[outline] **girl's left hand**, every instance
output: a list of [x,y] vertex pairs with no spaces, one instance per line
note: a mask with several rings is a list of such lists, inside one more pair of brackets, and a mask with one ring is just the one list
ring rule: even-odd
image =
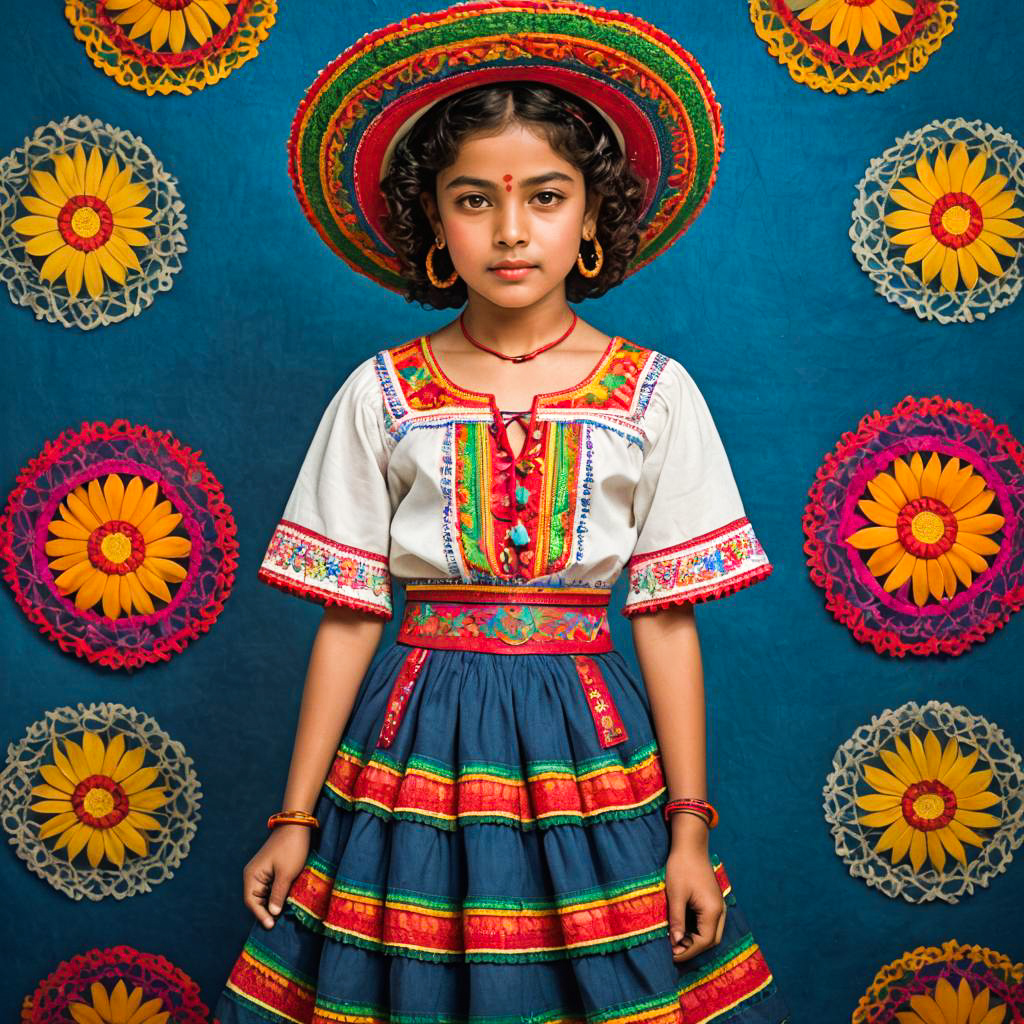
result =
[[[723,935],[727,908],[707,852],[697,844],[673,845],[666,861],[666,890],[670,937],[674,962],[682,962],[719,943]],[[688,907],[696,921],[696,931],[687,932],[686,921]]]

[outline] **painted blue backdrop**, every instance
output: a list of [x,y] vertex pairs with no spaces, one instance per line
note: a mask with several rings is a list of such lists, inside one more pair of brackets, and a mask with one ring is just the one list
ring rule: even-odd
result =
[[[816,468],[841,434],[872,409],[886,410],[906,394],[939,394],[972,402],[1024,438],[1020,350],[1024,300],[972,326],[925,323],[881,298],[853,259],[847,236],[855,185],[869,161],[901,135],[938,117],[980,118],[1024,140],[1024,87],[1019,76],[1024,4],[967,0],[954,32],[923,72],[882,95],[826,96],[795,84],[754,33],[745,4],[617,0],[617,6],[656,22],[687,45],[707,70],[725,112],[726,148],[713,198],[693,229],[674,248],[604,298],[578,307],[594,324],[678,357],[703,389],[725,442],[747,509],[776,568],[770,582],[698,609],[709,707],[709,785],[723,818],[713,837],[764,953],[794,1008],[794,1023],[845,1021],[880,966],[922,943],[977,942],[1024,961],[1024,863],[955,906],[896,902],[849,876],[823,819],[821,790],[837,746],[883,708],[936,697],[995,720],[1024,751],[1020,666],[1024,616],[959,660],[889,660],[860,645],[827,612],[805,569],[800,518]],[[130,676],[103,671],[62,653],[31,627],[7,592],[0,601],[4,747],[53,706],[109,700],[135,705],[186,746],[202,782],[201,822],[189,856],[170,881],[128,901],[73,902],[28,872],[11,850],[0,857],[0,892],[4,892],[0,1013],[13,1021],[22,997],[62,960],[93,947],[125,943],[166,956],[198,981],[211,1007],[250,925],[241,897],[241,870],[265,837],[265,816],[280,806],[301,689],[319,609],[257,583],[256,569],[323,407],[353,366],[371,352],[447,322],[447,314],[421,310],[348,270],[320,241],[301,214],[287,177],[285,141],[294,109],[317,71],[358,35],[419,8],[389,0],[286,0],[261,54],[222,83],[194,95],[150,98],[117,85],[93,66],[53,1],[4,5],[0,153],[12,149],[43,122],[83,112],[140,134],[179,182],[188,217],[187,252],[173,288],[135,319],[87,333],[44,323],[0,297],[5,427],[0,443],[2,493],[47,439],[84,420],[125,418],[166,429],[205,455],[237,517],[241,552],[236,587],[218,624],[183,654]],[[632,656],[628,623],[616,614],[615,641]]]

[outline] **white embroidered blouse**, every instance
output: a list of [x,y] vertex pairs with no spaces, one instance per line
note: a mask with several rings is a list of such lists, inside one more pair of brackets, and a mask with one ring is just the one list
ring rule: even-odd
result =
[[441,371],[425,335],[368,357],[348,376],[325,410],[260,568],[261,580],[326,604],[344,604],[391,617],[393,580],[557,584],[611,587],[626,567],[630,584],[622,613],[629,615],[675,603],[715,598],[768,576],[772,568],[746,516],[724,447],[702,394],[679,361],[618,336],[612,338],[594,371],[575,388],[535,395],[521,452],[513,452],[493,396],[460,388]]

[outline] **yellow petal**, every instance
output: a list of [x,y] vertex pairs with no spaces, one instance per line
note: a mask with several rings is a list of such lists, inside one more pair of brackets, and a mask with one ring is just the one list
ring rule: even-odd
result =
[[901,796],[907,788],[900,780],[888,772],[869,764],[864,764],[862,768],[867,782],[878,792]]
[[961,192],[963,180],[968,166],[968,159],[966,145],[963,141],[958,141],[954,146],[948,161],[948,169],[950,185],[950,190],[954,192]]
[[902,492],[906,495],[908,500],[913,500],[921,496],[918,479],[902,457],[896,457],[891,465],[896,480]]
[[135,571],[137,578],[149,593],[153,594],[166,602],[171,602],[172,596],[163,578],[148,567],[148,557]]
[[929,215],[918,211],[904,210],[898,210],[886,215],[883,219],[885,224],[890,227],[902,230],[921,228],[927,228],[929,224]]
[[996,277],[1001,276],[1004,270],[998,258],[990,246],[978,237],[966,247],[981,268]]
[[915,829],[912,835],[910,845],[910,854],[911,864],[915,872],[919,871],[925,861],[927,854],[927,843],[924,834],[920,831]]
[[940,147],[936,156],[933,170],[936,179],[941,189],[946,193],[953,191],[951,187],[946,155],[944,147]]
[[90,774],[98,774],[102,768],[105,747],[102,738],[92,730],[85,730],[83,734],[82,743],[83,752]]
[[127,573],[125,577],[131,589],[133,604],[144,614],[154,614],[155,608],[149,595],[138,579],[135,573]]
[[991,769],[981,769],[968,775],[957,787],[956,794],[958,805],[963,798],[975,795],[988,787],[993,780],[993,773]]
[[965,532],[983,534],[987,535],[996,532],[1004,526],[1005,518],[1001,515],[994,513],[987,513],[965,519],[958,519],[958,531]]
[[874,523],[885,526],[895,526],[898,518],[898,513],[890,507],[868,499],[861,499],[858,503],[858,508],[863,512],[864,516]]
[[982,180],[987,163],[987,158],[985,153],[981,151],[972,159],[965,173],[963,181],[960,190],[973,197],[975,191]]
[[119,601],[120,575],[111,575],[106,578],[103,594],[102,605],[104,615],[111,619],[117,619],[120,615],[121,610]]
[[924,753],[926,758],[926,766],[929,778],[937,778],[941,760],[942,749],[938,739],[932,730],[926,730],[923,746]]
[[60,208],[64,206],[71,195],[59,183],[53,174],[42,170],[32,170],[29,175],[31,184],[42,199]]
[[40,279],[44,281],[54,281],[65,272],[75,251],[71,246],[65,245],[49,255],[40,268]]
[[875,548],[892,543],[898,539],[898,533],[894,527],[882,526],[874,526],[860,529],[846,538],[846,542],[859,549]]
[[957,250],[949,247],[945,252],[940,276],[942,287],[948,291],[952,291],[956,290],[959,280],[959,266],[957,254]]
[[104,291],[104,279],[95,252],[90,252],[85,255],[84,278],[87,292],[94,298],[100,298]]
[[960,532],[957,537],[957,543],[978,555],[991,557],[997,555],[1001,546],[987,537],[979,534]]
[[959,274],[963,280],[965,287],[969,289],[974,288],[978,281],[979,273],[977,264],[966,247],[962,247],[956,250]]
[[182,581],[187,575],[187,571],[185,567],[176,562],[159,557],[147,557],[140,569],[144,567],[165,580],[176,582]]
[[919,558],[914,565],[912,572],[912,594],[915,604],[922,608],[929,600],[929,588],[927,559]]
[[929,198],[935,201],[942,197],[948,190],[941,186],[934,173],[926,155],[923,154],[918,160],[916,164],[917,178],[927,191]]
[[120,518],[132,522],[132,517],[139,500],[143,493],[144,487],[143,481],[138,476],[133,476],[126,486],[120,514]]
[[[967,859],[965,850],[963,846],[952,831],[947,826],[936,830],[939,839],[950,855],[962,864],[966,866]],[[954,1017],[953,1020],[958,1019]]]
[[[931,831],[926,834],[926,842],[928,857],[937,871],[941,873],[944,869],[947,857],[944,847],[934,831]],[[945,1022],[940,1019],[940,1024],[945,1024]]]
[[85,260],[85,253],[80,250],[73,250],[65,274],[65,280],[69,294],[72,298],[76,298],[80,292],[83,279]]
[[11,228],[20,234],[37,235],[57,230],[57,223],[54,217],[31,214],[26,216],[20,217],[11,222]]
[[182,520],[182,513],[170,513],[154,521],[143,534],[144,539],[147,543],[158,540],[168,534],[179,525]]
[[66,245],[63,236],[57,229],[36,236],[27,240],[24,247],[27,254],[34,256],[47,256]]
[[104,244],[95,250],[96,256],[103,271],[111,278],[119,284],[124,284],[126,279],[125,267],[113,256],[108,246]]
[[922,279],[923,283],[928,284],[939,273],[945,262],[946,254],[950,251],[945,245],[939,244],[934,247],[931,250],[923,260],[921,269]]
[[186,537],[173,536],[162,538],[153,542],[147,543],[146,550],[147,556],[158,556],[164,558],[185,558],[191,553],[191,543]]
[[870,557],[866,563],[869,570],[874,576],[881,576],[890,572],[904,555],[905,550],[900,540],[878,548]]
[[900,588],[911,576],[918,558],[907,550],[883,583],[883,589],[890,593]]
[[92,575],[88,577],[78,590],[74,602],[75,606],[82,610],[89,609],[99,601],[103,594],[107,576],[94,568]]
[[153,481],[146,486],[131,512],[123,512],[123,517],[133,525],[138,526],[155,507],[159,494],[158,482]]
[[945,774],[939,776],[939,780],[950,788],[955,790],[971,771],[978,759],[979,751],[975,747],[961,756]]
[[981,207],[1000,192],[1008,182],[1008,178],[1004,175],[997,173],[982,182],[972,193],[972,197]]

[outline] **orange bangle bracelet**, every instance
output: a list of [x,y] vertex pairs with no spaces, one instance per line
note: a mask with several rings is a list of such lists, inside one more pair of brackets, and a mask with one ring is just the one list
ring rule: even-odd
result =
[[267,825],[268,829],[272,829],[278,825],[290,823],[301,824],[315,828],[319,827],[318,819],[313,815],[303,811],[281,811],[273,814],[267,819]]

